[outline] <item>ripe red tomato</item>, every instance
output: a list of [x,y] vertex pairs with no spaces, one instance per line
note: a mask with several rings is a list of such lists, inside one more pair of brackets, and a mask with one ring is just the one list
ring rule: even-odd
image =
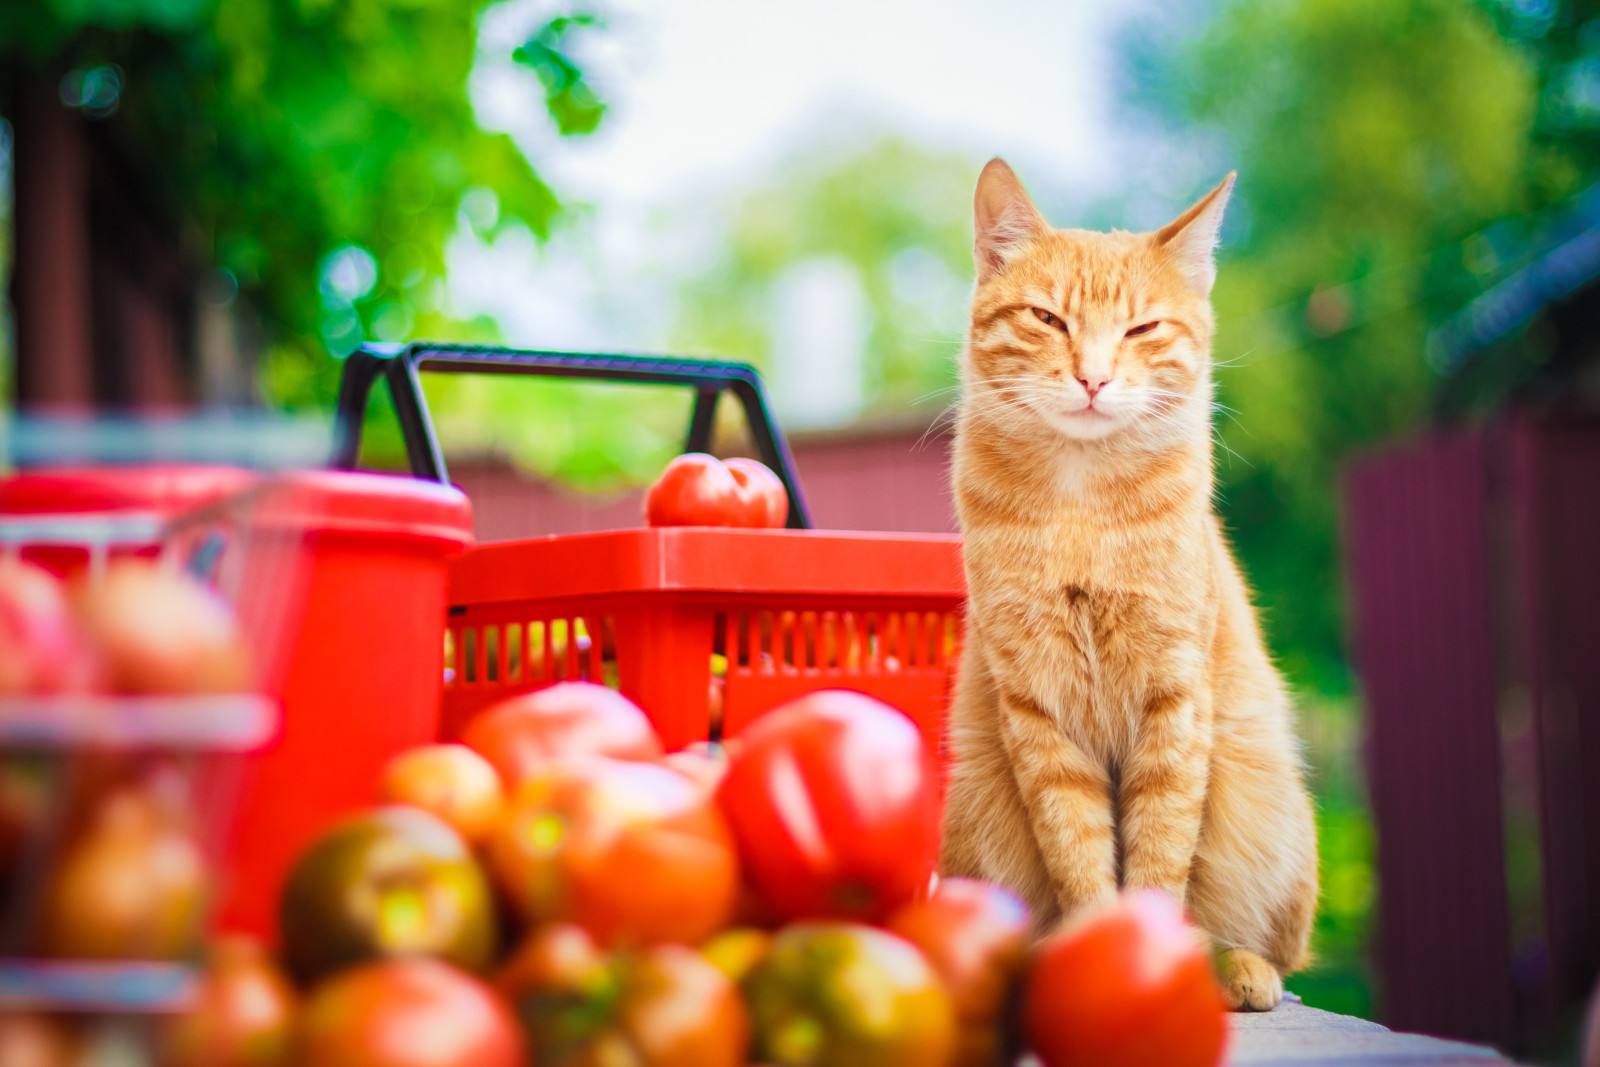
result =
[[1229,1035],[1225,1006],[1202,935],[1186,921],[1177,904],[1164,892],[1149,890],[1128,893],[1111,906],[1076,923],[1041,944],[1027,976],[1023,1020],[1027,1042],[1047,1067],[1213,1067],[1223,1060]]
[[194,579],[144,559],[112,560],[104,575],[83,585],[78,594],[79,615],[101,658],[105,685],[114,692],[178,694],[243,692],[251,688],[253,673],[250,651],[233,610],[225,600]]
[[938,784],[932,760],[913,721],[891,707],[859,693],[835,690],[811,693],[765,715],[744,730],[717,798],[739,844],[741,860],[757,890],[781,918],[840,918],[877,921],[925,887],[933,867],[938,835]]
[[161,1067],[286,1067],[292,1060],[296,996],[287,976],[277,967],[263,945],[247,937],[233,935],[219,938],[211,947],[208,961],[189,1010],[163,1021]]
[[384,768],[380,781],[380,797],[387,803],[409,804],[429,812],[448,824],[470,843],[476,844],[485,838],[502,813],[505,801],[504,789],[499,775],[492,765],[475,751],[463,745],[450,743],[418,746],[395,755]]
[[660,741],[645,713],[619,692],[588,682],[564,682],[536,691],[515,696],[485,709],[473,718],[462,732],[461,741],[487,759],[498,771],[508,791],[513,791],[525,780],[560,758],[595,755],[627,760],[655,760],[663,754]]
[[675,458],[645,495],[645,519],[649,526],[725,526],[767,528],[782,527],[787,519],[789,501],[781,480],[768,468],[753,459],[733,459],[725,463],[705,453],[688,453]]
[[44,569],[15,558],[0,558],[0,696],[50,693],[85,689],[94,681],[93,657],[72,616],[69,604],[58,580]]
[[423,957],[409,957],[370,964],[337,973],[313,989],[304,1009],[299,1054],[295,1062],[301,1067],[523,1067],[525,1052],[524,1040],[509,1007],[482,982],[441,961]]
[[768,528],[782,528],[787,521],[789,507],[788,494],[781,480],[774,471],[755,459],[736,457],[725,461],[725,465],[738,483],[747,491],[756,489],[762,508],[757,512],[758,520],[752,525]]
[[964,878],[943,878],[929,899],[913,901],[897,910],[886,923],[887,928],[919,947],[950,993],[958,1020],[957,1051],[952,1067],[982,1067],[998,1063],[1004,1036],[1003,1017],[1007,997],[1028,953],[1030,927],[1027,907],[1013,892],[999,886]]
[[659,764],[592,758],[552,768],[546,775],[527,780],[488,842],[488,859],[507,900],[527,923],[575,921],[607,947],[655,944],[670,941],[698,943],[730,920],[738,896],[738,867],[731,836],[711,797],[682,774]]

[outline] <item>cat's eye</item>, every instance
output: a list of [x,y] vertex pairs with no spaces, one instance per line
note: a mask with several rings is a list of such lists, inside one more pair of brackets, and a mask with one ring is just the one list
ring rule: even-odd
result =
[[1147,334],[1156,329],[1160,324],[1159,320],[1141,324],[1126,331],[1125,337],[1130,338]]
[[1042,322],[1063,332],[1067,332],[1066,324],[1057,316],[1048,311],[1035,307],[1031,309],[1034,315]]

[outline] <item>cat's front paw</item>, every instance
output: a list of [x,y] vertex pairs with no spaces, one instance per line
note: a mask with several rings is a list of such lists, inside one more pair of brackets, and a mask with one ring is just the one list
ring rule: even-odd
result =
[[1225,999],[1231,1011],[1269,1011],[1276,1007],[1283,995],[1283,981],[1276,968],[1254,952],[1242,948],[1223,952],[1218,959],[1218,968]]

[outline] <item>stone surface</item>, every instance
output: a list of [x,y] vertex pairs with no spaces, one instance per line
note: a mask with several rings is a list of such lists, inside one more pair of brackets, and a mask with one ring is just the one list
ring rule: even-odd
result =
[[1414,1034],[1398,1033],[1370,1021],[1334,1014],[1306,1006],[1289,994],[1274,1012],[1233,1014],[1234,1038],[1228,1064],[1262,1067],[1466,1067],[1511,1063],[1493,1049]]

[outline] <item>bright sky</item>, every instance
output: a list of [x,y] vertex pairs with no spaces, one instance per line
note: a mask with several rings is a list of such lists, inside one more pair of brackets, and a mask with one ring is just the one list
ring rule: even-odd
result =
[[[762,0],[617,0],[606,4],[609,26],[582,55],[610,109],[596,135],[557,142],[531,75],[505,58],[552,10],[547,0],[511,0],[486,16],[473,91],[483,125],[511,132],[559,194],[593,204],[592,231],[563,236],[544,249],[514,235],[490,247],[462,240],[451,251],[451,289],[458,311],[494,314],[511,340],[528,345],[658,348],[664,317],[659,295],[632,289],[646,265],[672,271],[673,251],[645,225],[651,209],[728,197],[759,180],[776,159],[830,121],[868,125],[971,154],[976,166],[993,154],[1005,155],[1034,186],[1100,192],[1116,177],[1117,149],[1109,121],[1108,41],[1127,5],[1036,0],[810,0],[805,5]],[[606,314],[622,300],[632,314]]]

